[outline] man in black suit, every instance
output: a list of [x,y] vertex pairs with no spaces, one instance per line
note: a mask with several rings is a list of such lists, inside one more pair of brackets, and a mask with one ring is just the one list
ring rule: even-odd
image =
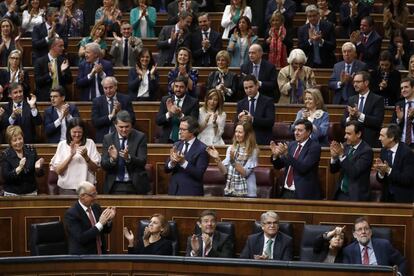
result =
[[105,254],[107,249],[106,244],[105,234],[111,232],[112,228],[112,221],[116,213],[115,207],[109,207],[102,211],[100,205],[96,204],[95,202],[97,194],[96,187],[89,182],[85,181],[80,183],[77,189],[77,194],[79,195],[79,199],[71,208],[66,211],[64,219],[66,230],[67,228],[68,240],[69,254],[77,255],[94,254]]
[[414,80],[410,78],[403,78],[400,83],[401,91],[401,96],[405,99],[396,103],[395,108],[392,118],[392,123],[398,124],[401,130],[402,130],[401,141],[408,145],[412,149],[414,149],[414,135],[413,131],[414,127],[413,123],[414,117]]
[[64,41],[60,38],[53,38],[50,42],[50,49],[48,54],[44,56],[40,57],[36,60],[34,69],[35,73],[36,93],[39,101],[49,101],[50,97],[50,92],[52,87],[61,86],[65,88],[68,84],[72,83],[72,77],[70,68],[68,60],[62,55],[64,50]]
[[216,226],[217,220],[216,212],[212,210],[204,210],[200,215],[197,224],[201,231],[200,235],[193,234],[192,236],[188,237],[187,242],[186,256],[199,257],[209,257],[232,258],[234,254],[234,248],[233,241],[230,235],[216,230]]
[[85,60],[79,65],[79,69],[78,76],[76,80],[76,85],[80,90],[80,101],[90,101],[104,94],[103,89],[101,83],[104,78],[108,76],[113,76],[113,70],[112,63],[104,59],[100,58],[101,52],[99,44],[94,42],[88,43],[85,47]]
[[271,161],[276,169],[284,168],[285,174],[284,172],[283,190],[281,194],[281,198],[314,199],[320,199],[320,187],[318,171],[321,151],[321,147],[317,141],[310,139],[313,127],[312,123],[305,119],[301,119],[295,122],[295,131],[294,129],[295,141],[288,144],[284,143],[279,143],[276,145],[272,140],[270,146],[272,153]]
[[349,97],[356,95],[356,93],[353,84],[353,76],[356,72],[363,71],[367,71],[368,69],[367,65],[363,62],[355,58],[357,57],[356,48],[354,44],[350,42],[345,42],[342,47],[342,52],[343,60],[335,64],[329,82],[329,88],[334,91],[333,104],[347,104]]
[[94,99],[92,103],[92,123],[96,131],[95,142],[102,143],[103,139],[106,134],[114,132],[115,128],[113,124],[117,113],[122,110],[126,110],[130,114],[132,122],[132,128],[135,124],[135,114],[133,110],[132,103],[128,95],[123,94],[117,92],[118,82],[115,77],[111,76],[103,79],[102,82],[102,86],[105,94],[101,96]]
[[185,116],[180,119],[179,132],[179,136],[180,140],[174,143],[173,147],[170,151],[170,155],[165,164],[165,172],[172,174],[169,184],[168,191],[168,195],[199,196],[204,196],[203,182],[202,182],[204,173],[207,168],[209,158],[206,149],[206,145],[197,139],[199,128],[198,120],[196,118],[189,116]]
[[115,125],[117,131],[105,135],[103,143],[103,152],[101,164],[106,173],[106,177],[104,187],[104,194],[147,194],[150,190],[148,175],[145,169],[147,158],[147,139],[145,134],[137,130],[133,129],[133,118],[127,111],[123,110],[116,114]]
[[368,201],[370,198],[370,173],[373,160],[373,151],[369,145],[364,141],[362,139],[362,125],[358,122],[353,120],[346,123],[345,133],[346,145],[344,146],[336,141],[332,141],[330,148],[330,153],[331,157],[330,168],[331,173],[336,173],[340,171],[341,175],[336,188],[335,199],[345,201]]
[[157,47],[160,53],[158,59],[158,66],[168,66],[172,65],[176,63],[175,58],[176,54],[175,52],[181,47],[185,47],[190,48],[191,36],[189,30],[193,18],[191,14],[184,11],[179,14],[179,21],[174,25],[167,25],[162,28],[159,35],[157,43]]
[[211,66],[216,66],[216,57],[217,53],[221,50],[222,46],[222,39],[220,33],[212,29],[211,28],[211,22],[208,13],[201,13],[198,18],[199,29],[193,33],[191,42],[193,62],[193,65],[198,66],[210,67]]
[[250,62],[244,63],[241,67],[241,73],[245,75],[254,75],[258,81],[259,87],[259,91],[261,94],[274,99],[274,101],[278,102],[280,95],[279,88],[277,84],[277,72],[275,66],[266,60],[262,59],[263,53],[262,47],[258,44],[253,44],[249,49],[249,58]]
[[48,7],[46,13],[46,21],[41,24],[34,27],[32,34],[32,60],[34,65],[37,59],[48,54],[48,47],[52,39],[58,37],[65,39],[65,35],[63,26],[59,22],[59,10],[54,7]]
[[336,62],[335,53],[336,46],[335,27],[328,21],[324,20],[320,20],[320,16],[319,9],[314,5],[308,5],[305,10],[309,23],[306,24],[298,28],[298,48],[303,50],[308,58],[306,66],[307,65],[313,68],[332,68]]
[[374,167],[377,171],[377,180],[384,185],[383,192],[383,200],[388,202],[409,203],[414,202],[414,152],[404,143],[400,142],[401,136],[400,128],[395,124],[390,124],[389,126],[381,129],[380,138],[383,148],[381,149],[380,158],[375,159]]
[[365,16],[361,21],[360,26],[360,30],[352,32],[350,36],[350,41],[356,45],[358,58],[367,64],[369,70],[373,70],[377,69],[381,50],[382,38],[375,30],[375,26],[374,19],[369,16]]
[[379,140],[378,140],[380,129],[381,129],[384,117],[384,102],[383,97],[375,94],[369,90],[370,74],[365,71],[359,71],[354,75],[353,82],[354,88],[358,95],[355,95],[349,98],[347,107],[342,120],[342,125],[351,120],[356,120],[363,124],[363,129],[362,138],[371,148],[379,147]]
[[288,261],[291,261],[293,256],[293,241],[291,237],[279,231],[279,216],[273,211],[267,211],[261,215],[261,223],[263,232],[250,235],[247,240],[245,246],[240,254],[240,258],[249,259],[261,259],[263,260],[268,259]]
[[164,96],[161,100],[159,110],[156,119],[156,124],[162,128],[162,132],[159,138],[159,143],[173,143],[179,140],[178,131],[179,129],[180,119],[185,116],[191,116],[198,120],[199,114],[199,104],[198,100],[187,95],[187,89],[188,79],[183,76],[178,76],[173,84],[173,96]]
[[407,275],[407,260],[398,250],[394,248],[390,242],[386,239],[372,237],[372,230],[366,217],[360,217],[355,220],[353,232],[354,241],[343,249],[343,254],[344,256],[343,263],[352,264],[373,265],[394,266],[398,266],[398,275]]
[[23,89],[22,85],[18,83],[12,83],[9,90],[10,91],[9,95],[11,100],[4,107],[4,112],[2,116],[3,125],[5,128],[10,125],[19,125],[23,131],[24,140],[26,144],[35,143],[36,141],[36,126],[42,124],[42,118],[36,106],[36,96],[31,93],[30,99],[24,100]]
[[52,88],[50,94],[50,98],[51,106],[47,107],[44,112],[44,126],[46,137],[48,143],[58,143],[63,140],[66,140],[66,127],[70,120],[71,120],[75,117],[80,117],[78,109],[76,105],[65,102],[65,93],[63,87],[57,86]]
[[274,100],[271,98],[259,93],[259,83],[254,75],[248,75],[244,77],[243,82],[244,89],[247,96],[237,103],[237,107],[236,116],[234,120],[236,124],[239,121],[248,121],[252,123],[256,136],[256,140],[259,145],[268,145],[272,139],[272,130],[275,118],[275,113]]

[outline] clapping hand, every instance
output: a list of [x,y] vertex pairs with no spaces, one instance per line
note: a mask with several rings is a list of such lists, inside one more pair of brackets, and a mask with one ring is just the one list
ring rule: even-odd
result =
[[67,59],[64,59],[64,60],[61,65],[61,70],[62,72],[69,68],[69,63]]
[[44,164],[44,160],[45,162],[44,158],[42,158],[38,159],[35,163],[35,169],[37,170],[42,169],[42,168]]
[[343,145],[339,143],[336,141],[332,141],[330,145],[330,152],[331,158],[336,159],[343,155],[344,153],[344,149]]
[[108,153],[111,159],[116,160],[118,157],[118,151],[116,147],[115,148],[115,144],[114,146],[113,144],[109,146],[108,149]]
[[210,157],[211,156],[217,163],[219,160],[219,152],[215,149],[214,145],[212,146],[210,146],[206,148],[206,150]]
[[36,107],[36,103],[37,99],[36,95],[35,95],[31,93],[30,96],[30,100],[28,97],[27,102],[32,110],[33,109]]
[[121,157],[122,158],[126,161],[129,161],[130,157],[129,155],[128,146],[125,146],[125,149],[121,150],[120,150],[119,154]]

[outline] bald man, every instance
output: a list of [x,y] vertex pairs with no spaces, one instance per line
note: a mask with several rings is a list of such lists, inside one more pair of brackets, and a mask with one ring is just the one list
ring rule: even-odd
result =
[[[277,102],[280,96],[279,89],[277,85],[277,72],[275,66],[262,58],[263,54],[263,48],[258,44],[252,44],[249,49],[249,59],[250,61],[242,65],[241,68],[242,75],[254,75],[259,82],[259,92],[262,94],[272,98]],[[239,85],[242,87],[242,84]]]

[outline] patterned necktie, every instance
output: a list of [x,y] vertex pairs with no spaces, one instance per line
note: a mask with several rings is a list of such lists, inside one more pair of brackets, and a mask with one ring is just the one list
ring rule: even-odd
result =
[[361,113],[363,112],[364,104],[364,97],[362,96],[360,96],[360,100],[359,102],[358,109]]
[[269,239],[266,244],[266,248],[265,249],[264,254],[270,258],[268,259],[273,259],[272,249],[273,245],[273,240],[271,239]]
[[59,85],[58,76],[58,69],[57,60],[56,58],[51,60],[52,66],[52,87],[57,87]]
[[[96,237],[97,254],[100,255],[102,254],[102,243],[101,238],[99,233]],[[89,220],[91,224],[91,227],[94,227],[96,223],[94,216],[90,207],[87,208],[87,213]]]
[[257,80],[258,78],[259,72],[259,68],[257,67],[260,67],[256,64],[254,64],[253,67],[253,74],[256,78]]
[[[287,180],[286,182],[288,187],[291,187],[293,184],[293,180],[294,176],[293,167],[291,166],[289,166],[287,176]],[[299,143],[294,153],[294,156],[292,156],[296,159],[298,159],[299,156],[301,151],[302,145],[300,144]]]
[[362,264],[365,265],[369,265],[369,261],[368,246],[365,246],[363,249],[363,253]]
[[[172,126],[171,135],[171,140],[174,142],[178,141],[179,137],[179,128],[180,120],[175,114],[171,119]],[[180,106],[181,100],[181,98],[176,98],[176,106],[178,107],[182,107]]]
[[[321,59],[319,43],[314,41],[313,44],[313,62],[316,64],[320,65],[322,63]],[[319,27],[317,24],[314,29],[317,33],[319,31]]]

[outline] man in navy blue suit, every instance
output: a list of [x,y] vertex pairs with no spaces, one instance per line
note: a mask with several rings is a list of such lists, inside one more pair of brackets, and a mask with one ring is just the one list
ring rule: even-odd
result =
[[295,131],[294,129],[295,141],[288,144],[283,143],[279,143],[276,145],[273,141],[269,144],[272,151],[271,161],[276,169],[284,168],[285,170],[283,185],[283,189],[281,195],[282,198],[313,199],[320,199],[320,186],[318,172],[321,149],[319,143],[311,139],[310,138],[312,132],[313,126],[311,122],[305,119],[300,119],[295,124]]
[[370,226],[366,217],[360,217],[355,220],[353,235],[356,240],[344,248],[343,255],[344,253],[344,263],[370,265],[374,265],[397,266],[399,272],[403,275],[407,275],[407,262],[404,256],[402,256],[400,252],[394,248],[388,240],[379,238],[372,238],[372,231]]
[[74,117],[80,117],[78,109],[74,104],[70,104],[65,102],[65,93],[63,87],[57,86],[52,88],[50,95],[51,106],[45,109],[44,114],[44,125],[46,137],[48,143],[58,143],[63,140],[66,140],[66,127],[69,121]]
[[258,81],[259,87],[259,92],[263,95],[267,96],[271,98],[276,102],[279,100],[280,94],[279,88],[277,84],[277,71],[275,66],[266,60],[262,59],[263,53],[262,47],[258,44],[253,44],[249,49],[249,62],[244,63],[241,67],[241,71],[242,75],[254,75]]
[[268,145],[272,139],[272,131],[275,115],[274,99],[259,93],[259,83],[255,76],[251,75],[244,76],[243,83],[244,89],[247,96],[237,103],[237,109],[235,123],[239,121],[248,121],[252,123],[256,136],[256,140],[259,145]]
[[193,65],[198,66],[202,66],[207,67],[216,66],[216,57],[217,53],[221,50],[222,46],[222,41],[221,34],[211,28],[211,22],[208,13],[200,13],[198,19],[199,29],[193,33],[191,40],[191,45],[193,61]]
[[332,68],[336,62],[335,53],[336,46],[335,27],[328,21],[324,20],[320,20],[320,16],[319,9],[314,5],[308,5],[305,10],[309,23],[306,24],[298,28],[298,48],[303,50],[308,58],[306,66],[307,65],[313,68]]
[[240,254],[240,258],[249,259],[259,259],[264,260],[268,259],[277,260],[290,261],[292,260],[293,246],[293,241],[291,237],[279,231],[279,215],[273,211],[267,211],[261,215],[261,224],[263,232],[250,235],[247,240],[245,246]]
[[347,104],[349,97],[356,95],[356,93],[353,84],[353,77],[356,72],[369,70],[365,63],[355,58],[357,57],[356,48],[354,44],[350,42],[345,42],[342,47],[342,52],[343,60],[335,64],[329,82],[329,88],[334,91],[333,104]]
[[382,41],[382,37],[375,31],[375,25],[374,20],[371,16],[366,16],[361,20],[360,27],[360,31],[355,31],[351,33],[350,37],[350,41],[356,45],[358,57],[361,61],[365,62],[370,70],[375,70],[378,66],[381,48]]
[[88,43],[85,47],[85,59],[79,66],[79,71],[78,76],[76,82],[76,86],[81,89],[80,94],[80,101],[90,101],[97,97],[103,95],[103,90],[101,82],[106,76],[113,76],[113,68],[111,62],[100,58],[101,52],[99,44],[94,42],[92,43]]
[[115,77],[110,76],[102,79],[102,86],[105,94],[101,96],[94,99],[92,103],[92,123],[95,128],[96,132],[95,138],[95,142],[102,143],[104,136],[109,133],[115,132],[115,127],[113,123],[115,119],[117,113],[121,110],[126,110],[130,114],[132,121],[132,128],[135,124],[135,114],[133,110],[132,103],[128,95],[126,95],[117,92],[117,87],[118,83]]
[[196,118],[190,116],[186,116],[180,119],[179,132],[180,140],[176,142],[171,150],[170,155],[165,165],[165,171],[168,173],[172,173],[169,185],[168,194],[173,195],[202,196],[204,195],[203,182],[202,183],[204,173],[207,168],[209,159],[206,150],[206,145],[197,139],[199,125]]
[[77,189],[79,200],[69,209],[65,212],[64,220],[68,235],[68,240],[69,254],[79,255],[90,254],[102,254],[106,253],[106,243],[105,234],[111,232],[112,228],[112,221],[116,213],[115,207],[109,207],[102,211],[101,206],[95,203],[97,194],[96,187],[90,182],[85,181],[80,183]]
[[397,124],[390,124],[390,125],[381,129],[379,138],[383,147],[381,150],[380,157],[375,160],[374,167],[377,171],[377,180],[384,185],[383,192],[383,200],[388,202],[409,203],[414,202],[414,152],[406,144],[401,142],[401,131]]
[[364,141],[362,139],[362,125],[356,121],[352,120],[346,123],[345,132],[346,145],[344,146],[336,141],[332,141],[330,148],[331,159],[330,166],[331,173],[335,173],[340,172],[340,180],[337,184],[336,188],[335,199],[345,201],[368,201],[370,197],[370,173],[373,160],[373,151],[369,145]]

